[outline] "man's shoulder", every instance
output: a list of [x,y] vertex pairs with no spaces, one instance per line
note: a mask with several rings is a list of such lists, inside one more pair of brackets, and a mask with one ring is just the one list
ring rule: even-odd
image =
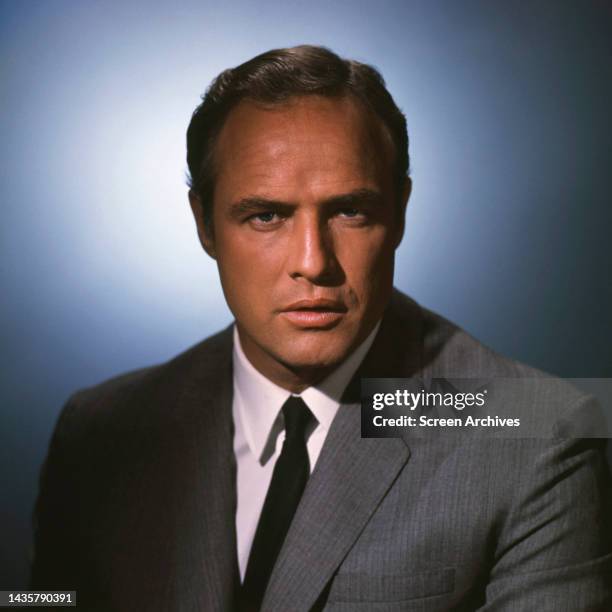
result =
[[551,376],[544,372],[512,358],[501,354],[492,349],[455,323],[430,309],[423,307],[408,296],[396,290],[393,296],[391,308],[395,317],[403,320],[403,326],[415,325],[419,328],[422,351],[422,368],[432,369],[435,373],[450,377],[531,377],[535,378]]
[[458,325],[441,315],[427,308],[421,307],[423,319],[423,343],[424,359],[450,376],[483,377],[545,377],[546,373],[506,355],[499,353]]
[[420,305],[411,298],[398,291],[394,291],[391,308],[395,321],[402,321],[398,326],[405,330],[411,325],[416,325],[419,329],[421,349],[421,368],[426,377],[437,378],[473,379],[536,379],[549,384],[551,389],[555,388],[567,398],[577,399],[584,395],[574,387],[559,377],[500,353],[491,348],[455,323],[435,312]]
[[501,354],[488,347],[459,326],[440,315],[419,305],[410,298],[396,291],[392,303],[392,316],[398,331],[396,343],[402,345],[402,336],[411,325],[419,329],[422,352],[418,377],[426,381],[444,379],[461,392],[471,392],[482,388],[495,389],[498,398],[514,398],[519,408],[529,415],[540,433],[554,431],[556,436],[562,434],[568,437],[591,437],[599,435],[605,425],[598,405],[593,397],[569,381]]
[[166,362],[120,374],[95,385],[77,391],[69,398],[63,413],[73,414],[77,412],[82,417],[98,414],[110,419],[119,411],[125,412],[129,408],[134,409],[161,403],[170,403],[191,385],[205,386],[218,383],[221,376],[226,373],[231,363],[232,332],[230,326],[188,349]]

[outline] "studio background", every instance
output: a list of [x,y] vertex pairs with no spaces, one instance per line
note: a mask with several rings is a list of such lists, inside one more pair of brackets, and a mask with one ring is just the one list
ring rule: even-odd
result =
[[186,196],[184,135],[191,113],[211,79],[222,70],[272,47],[314,42],[378,67],[408,120],[414,185],[405,237],[397,258],[396,285],[423,304],[443,314],[498,351],[565,377],[612,377],[612,284],[610,280],[612,210],[610,176],[612,165],[612,16],[608,2],[366,1],[181,2],[179,8],[163,2],[0,1],[1,101],[0,128],[2,324],[0,442],[1,507],[0,589],[25,588],[31,539],[31,516],[40,468],[59,409],[72,391],[129,369],[164,361],[230,322],[213,262],[200,249]]

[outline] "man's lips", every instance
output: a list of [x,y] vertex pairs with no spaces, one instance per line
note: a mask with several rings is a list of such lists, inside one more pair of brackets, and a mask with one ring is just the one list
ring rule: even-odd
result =
[[324,329],[332,327],[337,324],[347,311],[346,307],[342,302],[326,299],[306,299],[294,302],[280,311],[281,316],[297,327],[304,328],[311,328]]
[[336,300],[321,298],[315,299],[304,299],[296,301],[281,309],[282,312],[307,310],[320,311],[342,312],[346,312],[347,309],[343,302]]

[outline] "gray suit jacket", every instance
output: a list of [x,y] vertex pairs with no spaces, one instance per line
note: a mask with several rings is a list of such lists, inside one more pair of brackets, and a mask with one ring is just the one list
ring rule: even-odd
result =
[[[541,610],[612,610],[612,552],[610,483],[601,439],[477,440],[472,438],[368,439],[360,438],[359,377],[513,377],[542,375],[492,352],[450,323],[395,292],[374,344],[346,392],[303,496],[269,583],[262,609],[278,611],[324,610],[328,611]],[[31,585],[36,588],[77,589],[81,610],[232,611],[239,586],[234,522],[236,503],[232,416],[231,333],[228,329],[163,365],[132,373],[74,395],[60,416],[41,477],[41,487],[35,513],[35,554]],[[569,412],[579,410],[589,399],[568,388],[559,399]]]

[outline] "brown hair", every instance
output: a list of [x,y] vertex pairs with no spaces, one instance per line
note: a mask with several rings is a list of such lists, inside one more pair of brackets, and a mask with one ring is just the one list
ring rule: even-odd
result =
[[356,61],[343,59],[325,47],[305,45],[291,48],[270,50],[234,68],[225,70],[212,82],[192,116],[187,132],[187,161],[189,172],[188,184],[202,202],[206,226],[211,230],[212,204],[214,192],[214,177],[213,156],[216,139],[230,111],[241,101],[246,99],[265,104],[280,104],[294,96],[317,95],[336,97],[351,95],[359,100],[379,118],[391,137],[395,151],[395,165],[394,172],[398,196],[402,190],[409,170],[408,138],[405,118],[386,88],[382,75],[373,67]]

